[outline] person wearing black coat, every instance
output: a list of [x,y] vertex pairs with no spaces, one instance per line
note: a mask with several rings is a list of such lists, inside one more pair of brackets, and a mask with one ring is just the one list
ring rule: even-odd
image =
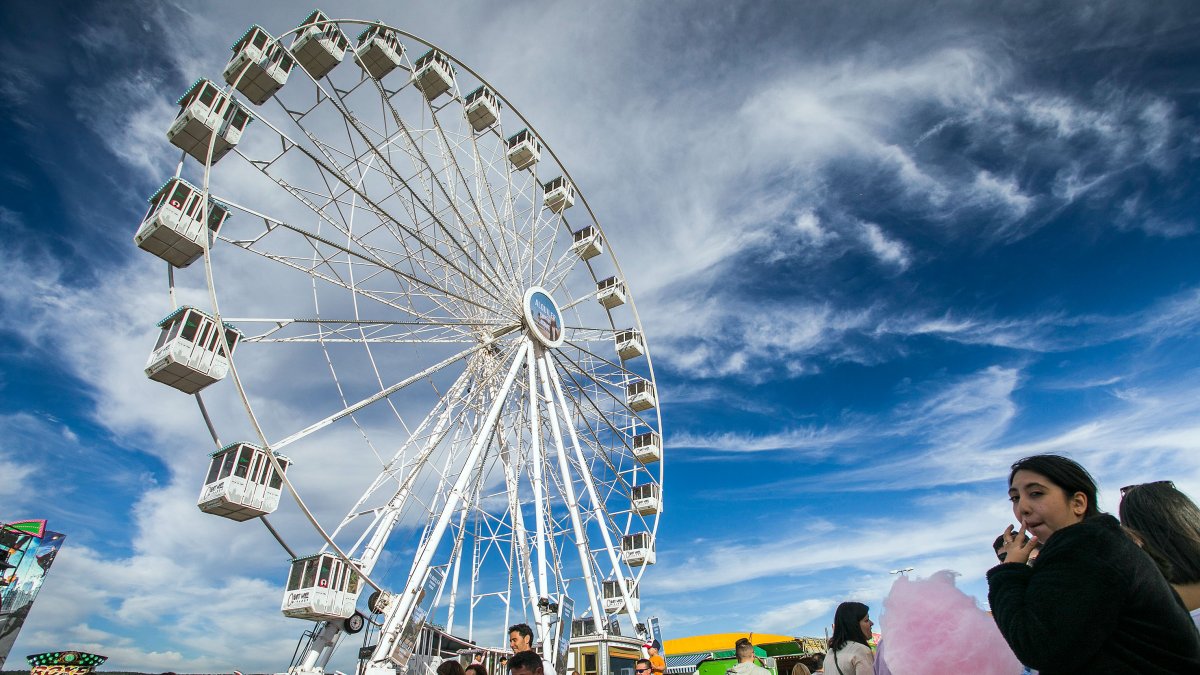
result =
[[[1095,508],[1096,484],[1081,466],[1069,459],[1043,454],[1016,462],[1010,475],[1010,494],[1021,528],[1009,527],[1004,534],[1006,561],[988,571],[989,601],[996,624],[1019,660],[1044,675],[1130,673],[1138,675],[1200,673],[1200,636],[1183,604],[1149,557],[1123,532],[1117,520]],[[1026,564],[1030,553],[1040,542],[1042,547],[1034,567]]]

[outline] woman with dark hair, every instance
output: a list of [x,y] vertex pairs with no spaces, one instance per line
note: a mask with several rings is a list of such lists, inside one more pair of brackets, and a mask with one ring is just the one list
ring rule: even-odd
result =
[[[1005,562],[988,571],[989,600],[996,625],[1020,661],[1046,675],[1069,673],[1118,673],[1159,674],[1200,673],[1200,637],[1186,610],[1150,558],[1124,533],[1116,519],[1098,510],[1096,482],[1080,464],[1058,455],[1037,455],[1013,463],[1009,478],[1009,497],[1019,527],[1009,525],[1003,534]],[[1025,564],[1037,545],[1043,546],[1035,566]]]
[[836,609],[834,619],[833,631],[823,665],[826,675],[874,675],[874,656],[867,642],[872,633],[873,623],[869,617],[869,609],[867,605],[857,602],[843,602]]
[[1120,520],[1134,540],[1153,558],[1168,581],[1179,595],[1195,623],[1200,627],[1200,508],[1169,480],[1124,487],[1119,511]]
[[465,671],[460,662],[454,659],[448,659],[439,664],[436,669],[436,675],[464,675]]
[[474,662],[465,667],[465,671],[466,675],[489,675],[486,666],[480,662]]

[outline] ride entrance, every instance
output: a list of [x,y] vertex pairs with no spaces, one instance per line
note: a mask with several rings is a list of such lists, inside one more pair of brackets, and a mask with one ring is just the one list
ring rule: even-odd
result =
[[233,43],[231,59],[218,79],[201,78],[183,93],[167,139],[181,151],[177,169],[152,196],[134,243],[165,262],[169,308],[145,370],[148,377],[194,397],[214,441],[197,505],[205,512],[235,521],[262,520],[264,546],[280,544],[290,560],[279,569],[283,614],[309,623],[289,672],[323,673],[339,645],[357,651],[363,673],[423,672],[449,653],[500,654],[511,623],[533,625],[538,649],[561,673],[572,632],[593,642],[646,632],[639,618],[641,576],[653,562],[663,492],[662,427],[649,348],[628,286],[601,226],[567,171],[529,121],[475,71],[420,37],[378,22],[332,19],[317,10],[278,38],[256,24]]

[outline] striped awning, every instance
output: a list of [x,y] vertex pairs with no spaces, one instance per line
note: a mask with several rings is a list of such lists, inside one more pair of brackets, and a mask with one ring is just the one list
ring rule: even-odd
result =
[[665,657],[666,669],[665,671],[666,675],[689,675],[695,672],[698,664],[705,659],[712,657],[712,652],[699,652],[694,653],[675,655],[669,655]]

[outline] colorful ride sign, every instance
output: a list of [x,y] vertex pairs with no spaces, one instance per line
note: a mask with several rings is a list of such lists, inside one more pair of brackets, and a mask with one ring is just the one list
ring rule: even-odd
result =
[[546,290],[536,286],[528,289],[525,294],[523,305],[524,315],[528,331],[536,340],[546,347],[553,348],[562,345],[564,339],[561,314],[555,302]]

